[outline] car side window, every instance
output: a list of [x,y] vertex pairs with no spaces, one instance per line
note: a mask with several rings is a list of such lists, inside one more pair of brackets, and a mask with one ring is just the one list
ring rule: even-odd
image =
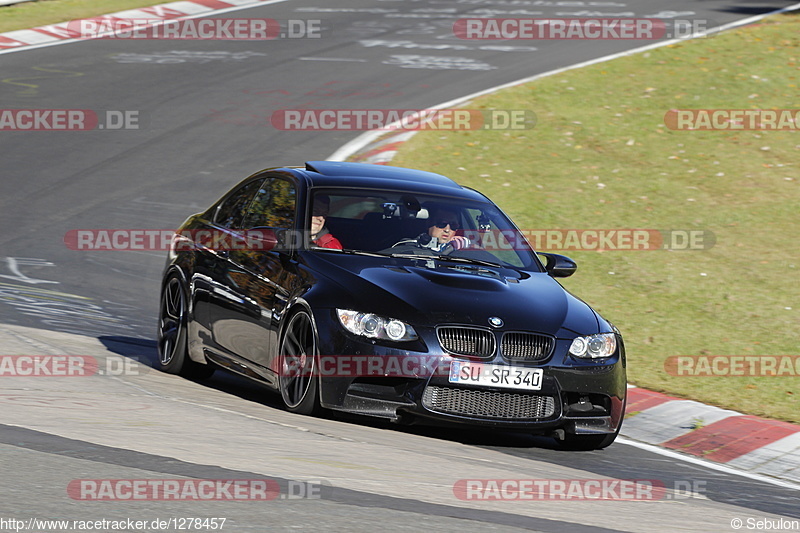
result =
[[254,200],[251,205],[244,224],[244,228],[262,227],[293,228],[295,219],[296,193],[293,184],[285,179],[275,178],[267,178],[257,192]]
[[228,196],[219,206],[214,217],[214,222],[219,225],[231,229],[239,229],[243,227],[244,218],[251,203],[254,197],[259,190],[263,180],[255,180],[246,184]]

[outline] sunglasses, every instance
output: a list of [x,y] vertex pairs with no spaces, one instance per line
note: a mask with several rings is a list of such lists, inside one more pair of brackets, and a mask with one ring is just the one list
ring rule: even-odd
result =
[[441,220],[435,224],[436,227],[440,229],[444,229],[445,228],[449,225],[452,231],[453,230],[458,230],[460,226],[458,222],[454,221],[446,220]]

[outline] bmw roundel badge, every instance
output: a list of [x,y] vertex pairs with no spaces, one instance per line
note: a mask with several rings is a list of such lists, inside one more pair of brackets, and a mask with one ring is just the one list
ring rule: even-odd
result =
[[504,323],[502,319],[498,317],[490,317],[488,320],[489,324],[493,327],[497,328],[502,327]]

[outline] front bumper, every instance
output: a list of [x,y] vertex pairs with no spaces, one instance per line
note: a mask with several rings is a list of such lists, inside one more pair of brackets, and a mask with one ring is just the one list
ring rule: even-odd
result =
[[349,334],[325,315],[317,317],[320,353],[329,361],[336,358],[372,358],[385,362],[391,359],[411,358],[424,364],[408,365],[420,371],[381,372],[391,365],[377,364],[372,369],[377,371],[352,374],[324,372],[320,374],[320,400],[324,408],[400,421],[415,420],[438,424],[492,427],[547,433],[555,429],[563,429],[570,434],[604,434],[616,432],[623,418],[626,389],[626,376],[624,346],[619,338],[617,353],[603,362],[575,361],[566,354],[570,341],[557,340],[553,354],[546,361],[534,363],[505,360],[499,353],[481,363],[541,368],[543,372],[541,390],[525,390],[449,383],[450,362],[467,358],[450,356],[440,348],[434,329],[419,328],[420,341],[411,343],[379,343]]

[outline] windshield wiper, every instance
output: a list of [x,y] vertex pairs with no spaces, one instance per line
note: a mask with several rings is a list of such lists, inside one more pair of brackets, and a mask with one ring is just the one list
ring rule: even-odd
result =
[[351,255],[362,255],[376,257],[382,257],[384,258],[389,257],[385,254],[382,254],[377,252],[373,252],[360,250],[346,249],[339,249],[319,247],[315,247],[310,250],[319,251],[321,250],[329,252],[346,254]]
[[483,260],[460,256],[440,255],[403,254],[399,253],[395,253],[390,256],[396,258],[421,259],[428,260],[450,261],[499,268],[503,268],[507,266],[497,263]]

